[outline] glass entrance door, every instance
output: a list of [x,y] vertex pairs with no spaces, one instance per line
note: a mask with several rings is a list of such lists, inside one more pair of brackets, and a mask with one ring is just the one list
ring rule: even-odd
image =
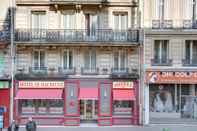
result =
[[96,100],[81,100],[80,103],[80,112],[81,120],[89,120],[87,121],[95,120],[97,119],[98,107],[98,101]]

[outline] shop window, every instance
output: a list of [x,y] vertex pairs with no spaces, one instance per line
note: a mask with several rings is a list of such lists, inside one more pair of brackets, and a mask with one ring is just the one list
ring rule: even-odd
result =
[[36,109],[34,105],[34,101],[32,100],[22,100],[19,102],[21,106],[18,107],[21,107],[21,111],[20,109],[21,114],[32,114],[36,113],[36,110],[34,109]]
[[113,113],[114,115],[118,115],[121,114],[119,115],[127,114],[131,114],[132,110],[132,101],[119,101],[115,100],[113,104]]
[[63,100],[50,100],[49,103],[49,113],[54,114],[63,114],[63,107],[64,105]]
[[19,103],[19,109],[21,114],[36,114],[40,115],[53,114],[62,114],[63,112],[63,100],[20,100]]
[[181,85],[174,85],[168,84],[162,85],[152,84],[154,85],[150,85],[149,95],[149,99],[150,115],[151,118],[173,118],[178,120],[179,119],[196,119],[197,117],[197,98],[195,95],[196,89],[197,88],[192,85],[183,84]]

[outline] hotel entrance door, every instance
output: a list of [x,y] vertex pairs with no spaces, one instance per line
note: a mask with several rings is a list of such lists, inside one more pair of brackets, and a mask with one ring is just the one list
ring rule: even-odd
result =
[[96,100],[80,100],[80,116],[81,120],[85,122],[86,121],[93,122],[95,121],[96,123],[98,111],[98,101]]

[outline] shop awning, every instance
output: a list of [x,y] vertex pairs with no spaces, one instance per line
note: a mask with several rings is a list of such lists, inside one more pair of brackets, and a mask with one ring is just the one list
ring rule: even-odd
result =
[[113,90],[113,100],[135,100],[135,97],[134,90],[124,90],[118,89],[120,90]]
[[15,99],[62,99],[62,94],[63,90],[61,89],[19,89],[16,95]]
[[79,99],[86,100],[98,99],[98,88],[80,88]]

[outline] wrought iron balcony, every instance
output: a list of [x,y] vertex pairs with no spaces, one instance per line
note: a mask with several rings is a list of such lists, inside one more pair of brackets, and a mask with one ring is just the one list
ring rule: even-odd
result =
[[197,59],[183,59],[182,61],[182,65],[185,66],[197,66]]
[[60,67],[58,68],[58,72],[59,74],[68,75],[74,75],[76,72],[76,68],[75,67],[71,68],[66,68]]
[[47,70],[49,69],[46,67],[30,67],[29,69],[29,73],[37,75],[47,74],[49,72]]
[[50,0],[51,3],[59,3],[70,4],[74,3],[75,4],[79,3],[82,4],[97,4],[106,3],[109,1],[107,0]]
[[53,43],[55,42],[60,43],[79,42],[77,43],[84,42],[138,42],[139,40],[139,30],[120,30],[102,29],[98,29],[94,31],[82,29],[56,29],[58,30],[52,29],[18,29],[17,31],[16,29],[15,40],[17,42],[30,42],[47,43],[49,42]]
[[116,74],[121,75],[130,73],[129,72],[129,68],[112,68],[111,71],[112,74]]
[[154,66],[172,66],[172,59],[151,59],[151,65]]
[[99,73],[99,68],[87,68],[83,67],[85,68],[81,68],[81,74],[84,75],[98,75]]
[[163,20],[165,21],[157,20],[152,20],[152,29],[172,29],[173,27],[173,21],[171,20]]
[[8,31],[2,30],[4,31],[0,31],[0,42],[3,41],[10,41],[10,35],[9,31]]
[[197,21],[188,20],[184,20],[183,23],[183,28],[186,29],[197,29]]

